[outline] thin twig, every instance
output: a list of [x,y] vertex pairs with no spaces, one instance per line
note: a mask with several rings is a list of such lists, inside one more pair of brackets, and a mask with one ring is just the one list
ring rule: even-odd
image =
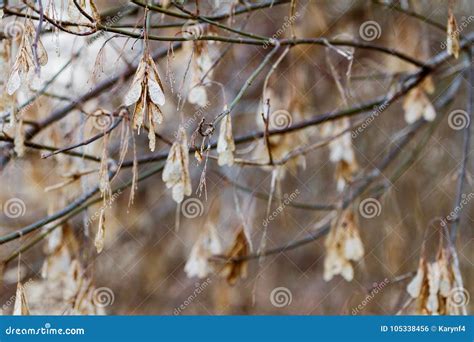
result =
[[82,146],[85,146],[103,137],[108,134],[118,126],[122,121],[123,117],[121,116],[110,125],[107,129],[100,133],[86,140],[76,144],[67,147],[61,148],[57,150],[47,154],[42,155],[42,159],[45,159],[57,154],[72,150]]
[[468,74],[468,88],[466,112],[467,117],[463,118],[466,122],[466,126],[463,130],[463,134],[462,157],[457,174],[458,178],[456,189],[456,196],[453,205],[452,213],[456,216],[450,222],[450,239],[452,244],[454,244],[460,220],[459,208],[462,207],[461,204],[465,183],[466,173],[466,169],[468,160],[471,136],[471,123],[473,118],[472,109],[473,111],[474,91],[474,67],[472,63],[473,61],[473,50],[472,46],[468,53],[468,57],[471,64],[467,72]]

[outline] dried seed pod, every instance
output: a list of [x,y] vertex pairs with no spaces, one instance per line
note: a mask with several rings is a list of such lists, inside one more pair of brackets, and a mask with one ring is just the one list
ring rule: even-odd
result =
[[103,249],[104,245],[105,233],[105,209],[101,209],[100,214],[99,220],[98,229],[95,239],[94,244],[98,253],[101,253]]
[[339,274],[347,281],[352,281],[354,274],[353,268],[351,263],[346,259],[342,257],[339,251],[332,249],[327,252],[324,262],[324,272],[323,279],[326,281],[330,281],[334,276]]
[[[212,71],[213,61],[209,53],[208,43],[201,41],[194,42],[195,51],[193,60],[191,65],[192,77],[192,85],[187,98],[189,102],[203,108],[208,105],[208,98],[206,86],[202,84],[212,76]],[[199,25],[193,25],[193,34],[198,36],[204,34],[200,31],[204,28]]]
[[219,166],[227,165],[231,166],[234,162],[234,158],[233,153],[235,150],[235,145],[232,130],[231,115],[226,115],[221,122],[219,136],[217,145],[218,161]]
[[48,55],[40,39],[37,41],[35,54],[33,51],[33,43],[34,45],[36,35],[35,28],[31,20],[27,20],[25,24],[24,33],[21,39],[18,53],[7,83],[7,92],[10,96],[17,91],[20,86],[22,81],[27,81],[31,86],[36,81],[38,81],[36,72],[35,71],[37,61],[40,67],[47,64],[48,60]]
[[185,129],[181,126],[178,131],[178,135],[177,139],[173,144],[169,152],[167,160],[163,171],[162,178],[168,188],[172,188],[172,198],[178,203],[182,202],[185,196],[189,196],[192,192],[191,181],[189,173],[189,160],[187,140]]
[[[364,249],[362,241],[358,230],[352,217],[346,228],[346,235],[344,245],[344,255],[347,260],[357,261],[361,260],[364,254]],[[353,216],[352,211],[349,215]]]
[[326,249],[326,255],[324,263],[324,273],[323,277],[325,281],[329,281],[336,275],[340,274],[346,281],[350,281],[353,279],[354,273],[353,267],[350,261],[360,261],[364,254],[363,245],[353,213],[349,210],[342,213],[342,217],[332,226],[325,243]]
[[415,276],[407,286],[406,290],[407,290],[408,294],[413,298],[417,298],[421,295],[423,286],[424,286],[425,282],[425,278],[427,271],[427,266],[424,257],[420,258],[419,264],[416,275]]
[[403,107],[405,114],[405,121],[409,124],[413,123],[422,117],[428,121],[432,121],[436,118],[436,113],[435,109],[422,87],[416,87],[409,92],[406,96],[403,102]]
[[[353,147],[351,134],[347,132],[329,142],[330,158],[331,161],[336,164],[336,173],[337,191],[343,191],[347,183],[351,181],[353,176],[358,169],[358,165],[355,156]],[[339,122],[326,124],[324,135],[327,136],[334,136],[339,134],[349,127],[349,122],[346,118]]]
[[448,254],[444,248],[441,252],[438,260],[441,276],[439,287],[439,292],[442,297],[447,298],[451,295],[451,291],[454,286],[454,274],[452,266],[448,258]]
[[209,262],[209,258],[213,255],[216,255],[222,253],[219,237],[215,227],[211,224],[207,224],[201,233],[193,246],[190,254],[184,269],[189,278],[196,276],[200,278],[206,277],[213,269],[213,265]]
[[23,129],[23,118],[20,114],[18,118],[14,118],[13,121],[15,124],[15,131],[14,146],[14,150],[18,157],[22,157],[24,155],[25,151],[25,144],[24,146],[25,138],[25,133]]
[[159,106],[165,105],[165,98],[162,85],[156,65],[148,52],[145,52],[140,62],[131,85],[125,97],[124,104],[127,106],[135,104],[135,108],[132,117],[132,122],[133,128],[139,131],[144,122],[147,122],[149,129],[149,147],[152,152],[155,148],[155,125],[161,124],[163,120],[163,116]]
[[429,289],[428,296],[425,306],[428,311],[432,314],[438,314],[439,305],[438,296],[439,289],[441,277],[441,274],[438,262],[436,261],[428,264],[428,269],[427,276]]
[[436,260],[428,264],[423,256],[420,259],[419,266],[416,275],[408,285],[407,290],[411,297],[417,300],[416,314],[443,315],[449,314],[452,315],[460,315],[463,311],[463,305],[458,304],[452,305],[453,290],[455,292],[461,286],[455,281],[454,271],[455,265],[453,260],[450,256],[449,249],[440,247]]
[[208,100],[206,88],[204,85],[195,85],[189,92],[188,97],[188,101],[193,104],[195,104],[202,108],[207,106]]

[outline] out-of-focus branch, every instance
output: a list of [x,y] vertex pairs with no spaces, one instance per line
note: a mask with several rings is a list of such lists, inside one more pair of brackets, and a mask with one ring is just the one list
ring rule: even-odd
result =
[[195,15],[191,12],[187,10],[182,6],[174,1],[172,1],[172,4],[177,8],[184,13],[185,13],[192,17],[192,19],[199,20],[211,25],[230,32],[235,33],[242,36],[248,37],[253,39],[264,40],[264,41],[268,39],[267,37],[261,36],[256,34],[245,32],[241,30],[235,29],[229,26],[221,24],[215,21],[209,19],[205,17],[199,15]]
[[69,34],[80,36],[86,36],[91,35],[97,32],[97,30],[94,26],[90,31],[82,32],[78,32],[70,30],[62,26],[55,20],[50,18],[42,13],[42,11],[37,9],[26,0],[23,0],[23,3],[29,8],[38,14],[39,14],[38,20],[40,21],[45,20],[52,25],[58,29]]
[[[401,140],[396,146],[392,148],[383,160],[366,176],[361,185],[354,191],[350,193],[348,198],[344,202],[342,207],[347,208],[360,194],[364,192],[374,179],[376,179],[387,166],[391,163],[414,136],[417,131],[427,122],[422,119],[412,125],[411,129]],[[240,257],[230,259],[224,256],[218,255],[212,256],[210,259],[214,261],[227,262],[235,262],[255,259],[285,252],[289,250],[295,249],[316,240],[325,235],[329,232],[331,226],[331,222],[328,222],[314,232],[303,238],[289,243],[283,246],[263,251],[259,253],[255,253]]]
[[111,124],[106,130],[86,140],[76,144],[58,149],[50,153],[43,155],[42,158],[45,159],[57,154],[66,152],[79,147],[88,145],[97,140],[103,137],[108,134],[113,130],[122,122],[123,116],[121,116],[113,122]]
[[466,126],[463,130],[463,139],[461,163],[460,163],[458,171],[458,179],[456,189],[456,197],[454,202],[452,211],[455,215],[454,219],[451,221],[450,234],[450,239],[453,244],[455,242],[458,226],[460,221],[460,217],[458,208],[462,207],[461,204],[465,183],[467,165],[471,138],[471,125],[473,117],[474,87],[474,76],[473,55],[474,48],[473,50],[472,46],[469,50],[468,57],[470,62],[470,66],[468,70],[468,78],[467,97],[468,99],[466,109]]
[[[363,193],[365,192],[373,181],[381,175],[382,171],[386,169],[395,158],[400,154],[403,149],[411,140],[415,135],[417,131],[427,123],[424,119],[420,119],[412,125],[410,131],[405,134],[389,152],[363,180],[359,184],[356,190],[349,193],[348,198],[343,202],[342,207],[346,208]],[[252,260],[271,255],[279,254],[302,246],[314,241],[327,234],[331,228],[331,223],[327,223],[314,232],[303,238],[289,243],[283,246],[267,250],[259,253],[255,253],[240,257],[230,259],[224,256],[219,255],[211,257],[211,260],[222,262],[236,262],[246,260]],[[443,108],[450,103],[456,94],[456,90],[459,86],[459,82],[455,82],[446,92],[443,97],[438,100],[436,106],[438,109]]]
[[72,212],[83,204],[97,193],[99,192],[99,186],[96,186],[91,190],[85,193],[64,208],[51,215],[37,221],[23,228],[7,234],[0,237],[0,245],[4,244],[22,237],[27,234],[31,233],[39,229],[47,224],[59,219],[67,215]]
[[224,116],[229,115],[241,99],[246,91],[257,77],[263,69],[270,61],[272,57],[277,51],[279,49],[279,45],[276,45],[265,57],[263,61],[260,64],[252,73],[233,100],[225,110],[215,117],[212,123],[214,126],[222,120]]
[[[382,106],[384,110],[389,106],[423,81],[426,77],[432,73],[446,61],[452,57],[446,51],[442,51],[427,62],[425,67],[407,76],[395,92],[378,98],[368,103],[358,105],[348,109],[337,111],[332,111],[327,113],[315,115],[311,118],[281,129],[272,129],[268,131],[269,136],[294,132],[309,127],[314,126],[369,111],[381,111],[377,108]],[[254,132],[235,138],[235,143],[239,144],[252,141],[264,137],[265,131]],[[163,160],[167,158],[167,152],[165,153],[159,153],[138,158],[138,163],[143,164]],[[474,32],[469,37],[461,42],[461,47],[465,47],[470,45],[474,39]],[[216,117],[216,119],[228,114],[229,110],[225,110]],[[125,161],[123,165],[124,167],[132,165],[132,161]],[[210,148],[215,148],[218,144],[212,143]],[[190,152],[194,153],[195,149],[191,147]]]
[[[63,151],[62,153],[73,157],[82,158],[95,162],[100,162],[102,158],[95,156],[80,152],[70,151]],[[29,148],[37,150],[54,151],[58,150],[58,148],[57,147],[40,144],[31,142],[25,142],[25,146]],[[2,141],[7,142],[12,144],[14,141],[14,139],[9,137],[1,136],[0,137],[0,141]]]
[[[267,0],[260,3],[255,3],[247,4],[240,6],[236,8],[231,12],[217,15],[207,16],[203,17],[209,20],[217,21],[227,19],[231,17],[261,9],[277,6],[283,4],[289,3],[291,0]],[[188,20],[193,19],[193,16],[183,14],[168,10],[156,5],[152,5],[146,4],[142,1],[132,0],[131,2],[139,6],[144,7],[148,7],[151,11],[155,11],[174,17]]]
[[[77,200],[69,205],[69,210],[64,209],[46,218],[36,222],[24,228],[10,234],[0,237],[0,245],[19,238],[37,230],[46,224],[54,221],[60,219],[57,223],[47,229],[44,233],[36,237],[29,243],[21,247],[4,260],[2,263],[5,264],[16,258],[21,253],[32,247],[46,237],[51,232],[65,223],[70,219],[90,206],[103,200],[99,197],[93,200],[92,198],[98,191],[98,187],[97,187],[81,197],[82,201]],[[138,177],[137,181],[142,181],[158,173],[163,169],[164,165],[160,164],[143,173]],[[113,189],[112,194],[118,193],[131,186],[134,180],[129,180],[120,186]],[[8,235],[13,236],[10,240],[4,241]],[[57,217],[54,219],[48,219],[53,216]],[[49,222],[43,223],[40,222],[48,221]]]
[[446,32],[446,26],[435,21],[434,21],[427,17],[413,11],[408,10],[401,7],[393,3],[386,3],[382,1],[377,0],[373,0],[372,2],[377,5],[383,6],[397,11],[399,12],[415,18],[421,21],[439,29],[445,32]]

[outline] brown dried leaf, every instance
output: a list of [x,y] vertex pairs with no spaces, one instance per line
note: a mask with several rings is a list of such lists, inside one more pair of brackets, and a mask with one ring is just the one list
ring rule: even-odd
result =
[[239,278],[245,279],[247,275],[248,264],[248,260],[231,260],[233,259],[245,257],[249,254],[249,243],[245,234],[244,229],[241,229],[236,236],[233,245],[229,251],[226,255],[228,260],[221,271],[221,276],[225,278],[229,285],[234,285]]

